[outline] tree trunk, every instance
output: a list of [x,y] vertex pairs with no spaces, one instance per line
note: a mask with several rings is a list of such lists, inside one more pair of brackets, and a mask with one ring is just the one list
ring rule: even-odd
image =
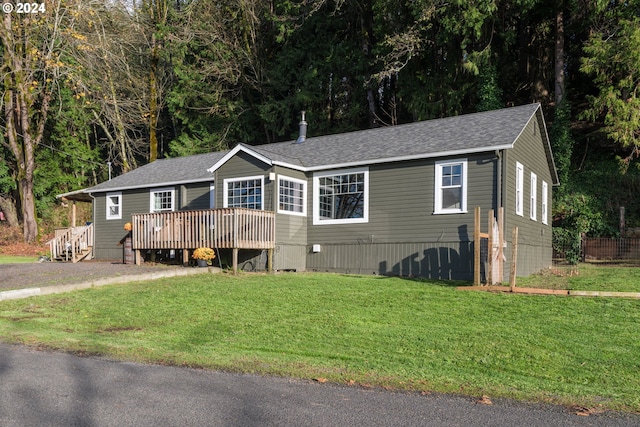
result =
[[150,96],[149,103],[150,107],[149,112],[149,162],[154,162],[157,158],[158,151],[157,128],[158,113],[157,74],[159,60],[158,55],[158,48],[155,34],[152,34],[151,40],[152,40],[150,64],[149,76]]
[[23,179],[18,183],[22,201],[23,223],[23,233],[25,242],[32,242],[36,241],[38,234],[38,227],[35,212],[35,199],[33,191],[33,180]]
[[14,201],[10,197],[6,197],[0,196],[0,209],[3,213],[6,220],[9,226],[14,227],[18,227],[19,225],[17,210]]
[[563,6],[561,1],[556,14],[556,29],[555,52],[555,104],[557,108],[563,100],[565,89],[565,81],[564,46],[565,43],[564,38]]

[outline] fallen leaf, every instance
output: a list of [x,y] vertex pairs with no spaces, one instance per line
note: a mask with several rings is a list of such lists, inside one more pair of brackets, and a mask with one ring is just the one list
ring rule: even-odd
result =
[[326,383],[327,381],[327,379],[325,378],[315,378],[314,380],[320,383]]
[[481,399],[475,402],[477,403],[487,405],[491,405],[493,404],[489,397],[487,395],[483,395]]

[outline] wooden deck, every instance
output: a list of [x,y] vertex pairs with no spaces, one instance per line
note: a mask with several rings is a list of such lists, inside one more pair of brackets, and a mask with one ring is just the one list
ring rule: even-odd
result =
[[164,249],[183,250],[183,262],[188,262],[188,251],[199,247],[220,248],[227,248],[234,249],[234,270],[237,269],[237,249],[266,249],[270,251],[269,264],[271,264],[272,251],[275,246],[275,212],[239,208],[216,209],[136,214],[132,215],[132,247],[137,253],[136,262],[140,261],[140,250]]

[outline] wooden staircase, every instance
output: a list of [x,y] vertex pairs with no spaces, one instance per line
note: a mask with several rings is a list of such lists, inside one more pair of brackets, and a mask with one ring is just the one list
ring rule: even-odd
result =
[[75,263],[82,260],[93,258],[94,232],[93,224],[77,227],[72,227],[64,229],[59,229],[55,231],[55,237],[48,242],[50,247],[51,259],[56,261],[69,262]]

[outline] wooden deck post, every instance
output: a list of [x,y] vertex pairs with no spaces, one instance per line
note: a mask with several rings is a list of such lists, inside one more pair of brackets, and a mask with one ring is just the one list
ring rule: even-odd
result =
[[234,247],[233,250],[233,273],[236,274],[237,274],[238,270],[238,253],[239,249],[236,247]]
[[140,266],[142,263],[142,257],[141,250],[137,249],[135,251],[135,265],[136,265]]
[[518,236],[518,228],[517,226],[513,228],[512,243],[512,257],[510,277],[510,289],[512,293],[515,289],[516,283],[516,276],[517,256],[517,252],[518,246],[517,242]]
[[187,267],[189,263],[189,250],[187,249],[183,249],[182,252],[182,262],[184,267]]
[[274,272],[273,267],[273,259],[274,251],[271,247],[267,252],[268,256],[267,265],[267,269],[269,273],[273,273]]

